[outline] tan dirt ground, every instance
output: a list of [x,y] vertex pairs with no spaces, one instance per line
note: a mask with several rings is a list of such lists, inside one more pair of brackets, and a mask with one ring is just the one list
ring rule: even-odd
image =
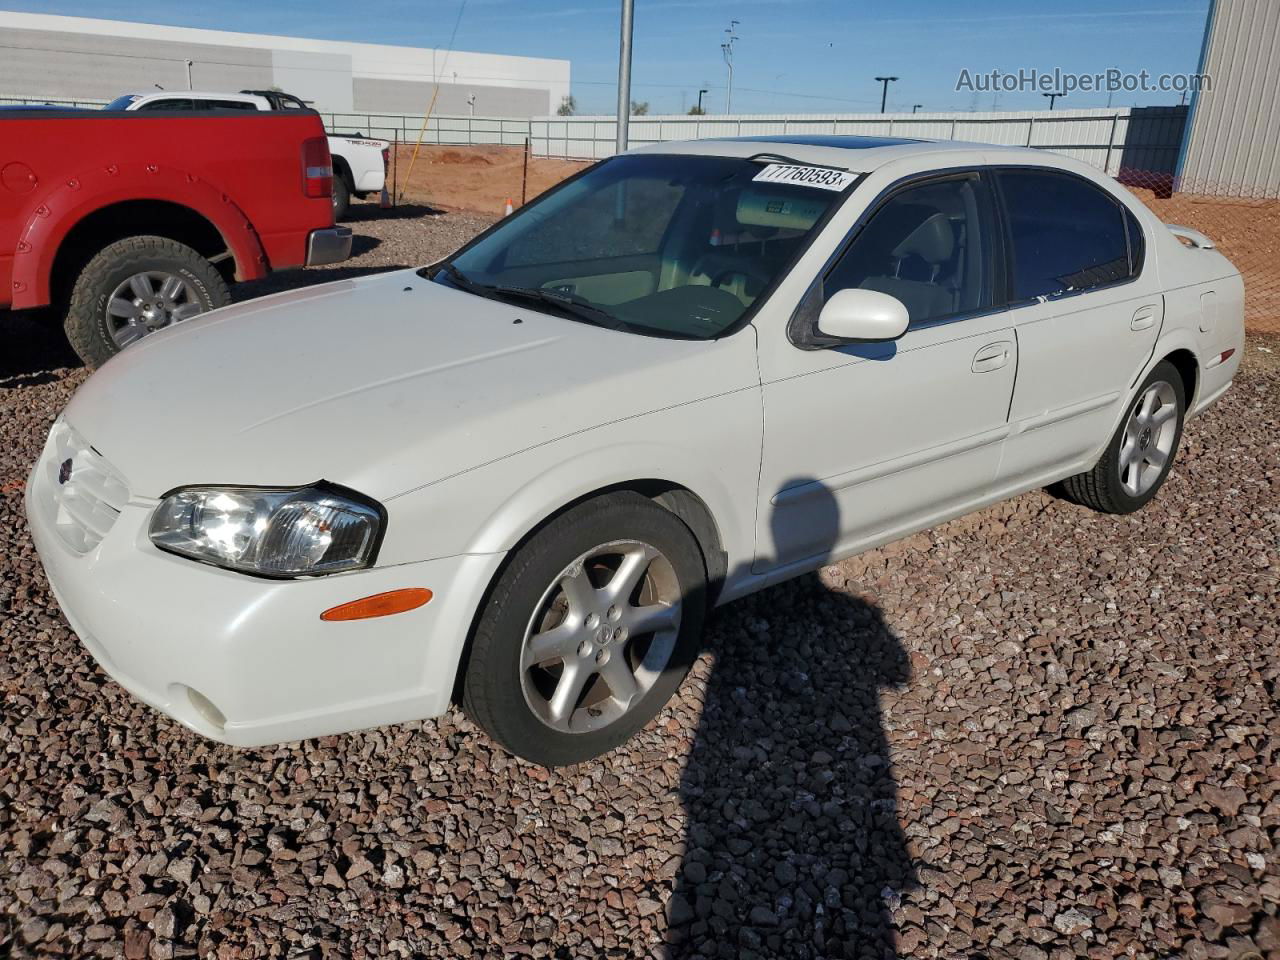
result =
[[[523,148],[488,146],[457,147],[453,146],[423,146],[413,163],[413,145],[400,145],[397,161],[397,193],[403,198],[446,210],[468,211],[493,216],[502,216],[508,197],[516,208],[521,205],[523,170]],[[531,199],[557,183],[588,166],[583,162],[530,156],[525,199]]]

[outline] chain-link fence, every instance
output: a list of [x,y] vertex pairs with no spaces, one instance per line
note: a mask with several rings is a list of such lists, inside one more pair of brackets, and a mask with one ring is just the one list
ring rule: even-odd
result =
[[1245,281],[1245,324],[1250,332],[1280,333],[1280,198],[1246,195],[1250,192],[1228,183],[1175,182],[1169,174],[1125,169],[1117,177],[1164,222],[1188,226],[1208,235],[1241,272]]

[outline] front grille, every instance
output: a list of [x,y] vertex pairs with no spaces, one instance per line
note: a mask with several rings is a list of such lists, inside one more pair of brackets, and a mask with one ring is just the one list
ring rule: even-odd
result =
[[73,549],[80,553],[87,553],[99,544],[111,528],[128,500],[128,488],[125,482],[102,456],[66,423],[60,421],[54,426],[46,452],[44,467],[47,481],[57,511],[55,524],[58,535]]

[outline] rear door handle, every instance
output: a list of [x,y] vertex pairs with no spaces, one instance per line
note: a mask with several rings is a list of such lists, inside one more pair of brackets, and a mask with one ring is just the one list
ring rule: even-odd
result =
[[1008,340],[985,345],[974,356],[971,367],[973,373],[983,373],[993,371],[1004,367],[1008,362],[1012,354],[1013,346]]
[[1140,331],[1148,329],[1154,325],[1156,321],[1156,307],[1149,305],[1139,308],[1134,314],[1130,324],[1131,330]]

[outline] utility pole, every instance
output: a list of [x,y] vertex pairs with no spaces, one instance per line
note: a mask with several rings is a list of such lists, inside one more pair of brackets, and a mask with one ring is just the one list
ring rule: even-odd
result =
[[895,75],[890,77],[876,77],[875,80],[882,83],[882,94],[881,113],[886,113],[887,91],[888,83],[899,80]]
[[735,31],[740,22],[735,19],[731,21],[731,26],[724,31],[728,35],[728,39],[720,45],[727,68],[728,76],[726,99],[726,114],[730,114],[732,110],[731,106],[733,83],[733,44],[738,38]]
[[703,114],[703,97],[709,90],[704,88],[698,91],[698,100],[697,105],[699,114]]
[[1054,108],[1054,105],[1057,98],[1067,95],[1063,92],[1052,92],[1050,93],[1043,93],[1042,96],[1049,98],[1049,109],[1051,112]]
[[634,0],[622,0],[617,111],[617,123],[616,152],[620,154],[626,151],[628,146],[628,126],[629,122]]
[[914,104],[912,108],[912,113],[915,114],[924,104]]

